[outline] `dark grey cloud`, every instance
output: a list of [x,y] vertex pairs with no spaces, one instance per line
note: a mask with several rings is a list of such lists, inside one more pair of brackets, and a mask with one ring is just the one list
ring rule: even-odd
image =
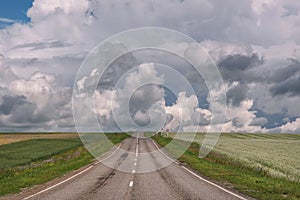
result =
[[276,84],[273,85],[270,89],[270,91],[273,96],[284,95],[295,96],[299,96],[300,94],[300,74],[296,76],[288,79],[280,83]]
[[22,125],[31,124],[31,126],[39,126],[39,124],[45,123],[50,121],[54,119],[55,116],[53,116],[53,111],[45,112],[41,112],[37,110],[37,106],[35,103],[28,101],[27,97],[23,95],[9,96],[11,95],[6,95],[2,97],[2,103],[0,106],[0,114],[9,116],[10,122],[14,124],[18,124]]
[[123,74],[127,72],[127,71],[141,63],[138,62],[135,57],[132,53],[127,53],[117,59],[112,63],[108,66],[108,67],[104,72],[97,86],[97,87],[100,91],[106,89],[112,89],[117,82]]
[[159,91],[163,92],[164,91],[161,87],[161,86],[154,84],[148,84],[141,87],[136,89],[136,90],[133,94],[130,99],[129,106],[129,110],[134,113],[140,110],[141,111],[145,112],[149,110],[149,109],[153,104],[154,103],[162,99],[160,98],[164,95],[162,94],[155,94]]
[[39,116],[34,114],[37,108],[36,104],[27,102],[26,104],[19,105],[16,110],[15,108],[12,113],[10,115],[10,119],[12,124],[18,124],[21,126],[26,126],[37,127],[45,125],[41,122],[45,122],[45,120]]
[[273,84],[272,85],[269,90],[272,96],[287,95],[292,96],[296,96],[300,95],[300,62],[297,60],[293,59],[289,59],[290,64],[270,73],[270,75],[265,77],[265,81],[271,84]]
[[[151,107],[156,102],[157,102],[162,99],[164,95],[164,91],[162,87],[156,84],[148,84],[138,88],[137,88],[131,97],[129,103],[129,111],[132,118],[136,120],[134,121],[141,126],[143,126],[147,125],[150,121],[150,117],[148,116],[148,112]],[[136,119],[133,117],[136,116]]]
[[42,41],[44,42],[28,43],[23,44],[19,45],[15,45],[17,46],[13,47],[13,49],[27,48],[31,51],[47,49],[56,48],[60,48],[64,47],[73,46],[69,43],[60,41]]
[[26,97],[22,95],[12,96],[6,95],[2,97],[2,104],[0,106],[0,113],[4,114],[5,115],[10,115],[14,109],[15,109],[19,106],[24,104],[28,104],[30,102],[28,102]]
[[260,117],[255,119],[250,123],[250,126],[262,126],[268,123],[268,119],[264,117]]
[[300,62],[297,60],[293,59],[289,59],[290,64],[287,66],[281,68],[277,70],[271,71],[270,73],[271,75],[267,77],[266,81],[276,83],[285,81],[299,72],[300,72]]
[[251,82],[255,81],[257,78],[254,73],[249,71],[251,69],[260,65],[264,63],[264,59],[259,57],[257,54],[253,54],[248,56],[236,54],[237,55],[229,55],[223,59],[218,63],[219,69],[224,80],[227,81],[232,82],[236,81],[244,83]]
[[234,106],[239,106],[241,102],[247,98],[249,88],[247,84],[253,82],[260,81],[261,78],[255,73],[256,68],[264,63],[264,59],[256,54],[246,55],[234,54],[236,55],[229,55],[219,61],[218,66],[221,74],[225,82],[234,83],[232,82],[237,82],[239,84],[228,90],[227,95],[227,103]]
[[238,85],[228,90],[227,94],[226,95],[227,99],[227,103],[234,106],[240,106],[240,103],[247,98],[248,86],[245,84],[238,84]]
[[241,122],[239,118],[236,118],[232,119],[232,125],[239,128],[243,126],[243,122]]

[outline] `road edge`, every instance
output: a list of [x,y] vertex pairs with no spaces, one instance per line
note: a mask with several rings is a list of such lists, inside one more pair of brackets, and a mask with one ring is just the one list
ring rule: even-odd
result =
[[223,186],[218,182],[208,177],[204,176],[187,164],[185,163],[179,162],[178,160],[174,159],[167,153],[163,151],[161,147],[156,141],[151,138],[150,138],[153,143],[158,150],[167,158],[172,161],[177,165],[189,173],[201,180],[223,191],[241,200],[256,200],[255,198],[247,196],[247,195],[241,193],[237,190],[230,188],[226,188]]

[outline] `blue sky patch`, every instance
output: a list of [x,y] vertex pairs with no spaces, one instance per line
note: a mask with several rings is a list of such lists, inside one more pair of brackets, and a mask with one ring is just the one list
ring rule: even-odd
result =
[[18,22],[25,23],[30,21],[26,14],[28,9],[33,6],[32,5],[33,0],[3,0],[2,2],[1,0],[0,13],[0,28],[4,28],[14,23]]

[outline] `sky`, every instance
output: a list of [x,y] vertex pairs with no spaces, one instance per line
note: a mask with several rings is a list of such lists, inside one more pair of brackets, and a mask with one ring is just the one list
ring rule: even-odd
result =
[[[124,130],[133,130],[132,121],[142,128],[155,123],[153,130],[160,128],[176,131],[208,131],[214,116],[209,103],[214,94],[222,92],[226,94],[226,116],[224,122],[219,125],[224,132],[279,132],[300,133],[300,2],[296,0],[229,0],[225,1],[209,0],[168,0],[164,1],[154,0],[66,0],[62,1],[52,0],[1,1],[0,12],[0,131],[75,131],[75,125],[73,117],[72,101],[73,85],[83,88],[85,92],[92,90],[92,97],[95,102],[95,109],[91,112],[96,115],[101,129],[108,131]],[[219,91],[209,91],[202,76],[196,74],[190,64],[164,52],[145,50],[126,54],[110,65],[99,81],[94,78],[98,68],[79,79],[76,75],[82,62],[93,48],[112,35],[128,30],[143,27],[160,27],[176,30],[194,39],[207,51],[221,74],[224,84]],[[162,47],[171,46],[189,56],[188,43],[161,43]],[[126,47],[112,43],[107,49],[126,52]],[[170,66],[180,74],[171,72],[155,62]],[[144,80],[151,80],[156,83],[142,86]],[[164,84],[170,84],[174,91],[169,90]],[[90,119],[87,112],[82,121]],[[77,112],[83,113],[86,111],[76,107]],[[97,88],[89,88],[97,81]],[[130,117],[122,116],[128,110]],[[160,114],[155,114],[156,105]]]
[[0,8],[0,28],[4,28],[13,24],[14,23],[18,22],[21,23],[25,23],[29,22],[30,19],[26,16],[27,11],[32,5],[33,0],[21,0],[23,1],[15,0],[11,0],[9,1],[2,1],[1,4],[2,4]]

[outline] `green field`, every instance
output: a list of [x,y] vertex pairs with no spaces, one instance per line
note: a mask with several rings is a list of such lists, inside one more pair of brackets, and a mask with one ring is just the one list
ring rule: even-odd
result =
[[[83,146],[79,138],[67,138],[65,139],[37,139],[29,140],[7,144],[0,146],[0,196],[20,192],[22,188],[31,187],[38,184],[44,183],[53,179],[61,176],[69,172],[80,168],[94,161],[94,158]],[[115,145],[130,136],[124,133],[117,133],[115,134],[107,134],[107,136]],[[100,148],[102,153],[108,150],[107,145],[102,144],[103,148]],[[101,146],[101,140],[100,142],[98,146]]]
[[[198,133],[195,138],[196,142],[192,144],[190,148],[179,158],[180,161],[186,163],[193,168],[197,170],[202,174],[215,180],[226,187],[232,188],[253,197],[260,199],[273,200],[278,199],[300,199],[300,184],[299,180],[300,174],[300,135],[284,134],[222,134],[218,143],[211,153],[204,159],[199,159],[199,148],[204,138],[204,134]],[[183,146],[184,142],[179,140],[174,140],[174,145],[167,149],[170,154],[177,154],[175,147]],[[165,146],[173,139],[164,137],[153,137],[160,145]],[[168,136],[174,137],[174,133]],[[187,133],[179,133],[182,134],[189,134]],[[184,135],[182,138],[186,138]]]
[[38,160],[50,158],[51,156],[68,150],[82,145],[81,141],[77,138],[72,139],[38,139],[30,140],[19,142],[3,145],[0,146],[0,169],[2,169],[30,163]]
[[[213,153],[223,156],[240,165],[262,171],[273,177],[278,177],[293,181],[300,183],[300,135],[294,134],[253,134],[231,133],[223,133],[221,136],[217,144],[213,150]],[[205,135],[201,133],[198,133],[195,138],[196,143],[202,144]],[[172,138],[175,135],[171,135]]]

